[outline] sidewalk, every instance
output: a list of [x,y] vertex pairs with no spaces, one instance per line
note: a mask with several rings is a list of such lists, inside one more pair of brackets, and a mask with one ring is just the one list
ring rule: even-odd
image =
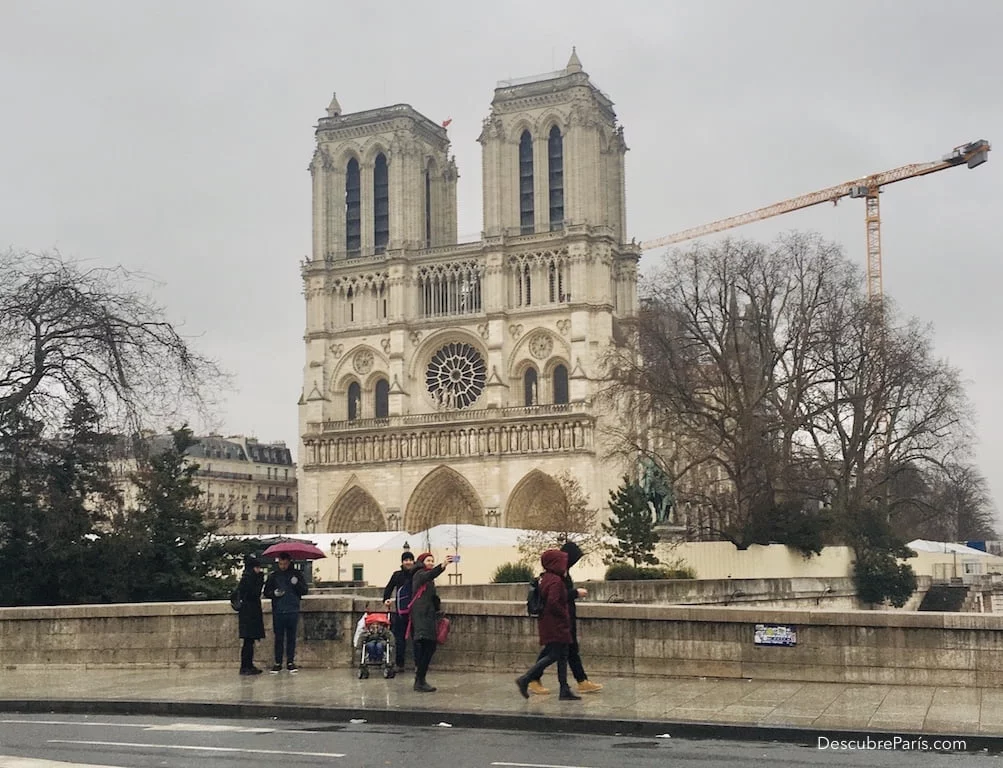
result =
[[[455,726],[628,735],[779,740],[812,743],[819,736],[839,733],[968,737],[994,749],[1003,748],[1003,690],[680,678],[624,678],[595,680],[606,685],[601,693],[585,695],[581,702],[561,702],[554,693],[523,700],[514,684],[514,675],[436,672],[433,666],[428,678],[439,690],[429,695],[412,692],[413,674],[405,673],[390,681],[379,677],[358,681],[352,669],[305,669],[298,673],[241,677],[235,669],[141,669],[21,668],[4,670],[0,677],[0,711],[48,711],[219,717],[277,717],[283,719],[334,721],[361,719],[374,723],[434,725],[444,721]],[[556,690],[556,679],[549,671],[543,683]]]

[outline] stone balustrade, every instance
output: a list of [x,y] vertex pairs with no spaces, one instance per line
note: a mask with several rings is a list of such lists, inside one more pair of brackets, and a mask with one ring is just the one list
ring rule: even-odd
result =
[[[611,675],[684,676],[854,683],[907,684],[987,688],[1003,684],[1003,615],[971,614],[606,604],[584,602],[579,605],[579,635],[588,671],[597,679]],[[235,675],[239,656],[236,617],[226,602],[13,608],[0,609],[0,664],[6,667],[85,665],[91,667],[233,667]],[[453,635],[436,656],[435,669],[515,672],[527,668],[537,655],[536,623],[525,615],[524,602],[446,600],[443,605],[453,621]],[[347,597],[308,596],[305,600],[298,659],[304,668],[353,667],[351,637],[360,612],[379,603]],[[797,642],[793,647],[755,645],[755,624],[771,621],[796,628]],[[259,648],[259,658],[267,658],[272,633],[266,616],[269,637]]]
[[[579,404],[525,408],[486,409],[470,412],[461,411],[391,417],[387,419],[368,419],[356,428],[356,422],[326,422],[309,426],[303,440],[305,449],[304,466],[358,465],[367,463],[416,459],[443,460],[479,456],[563,453],[594,450],[594,419],[581,411]],[[477,424],[491,419],[520,417],[526,420],[516,422]],[[528,413],[506,415],[505,411],[524,411]],[[338,431],[344,424],[348,435]]]

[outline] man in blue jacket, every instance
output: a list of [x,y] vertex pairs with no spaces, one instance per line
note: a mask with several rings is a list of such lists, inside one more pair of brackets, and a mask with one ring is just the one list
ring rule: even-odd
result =
[[302,572],[292,566],[291,556],[287,553],[280,553],[278,557],[278,569],[271,572],[264,586],[264,596],[272,600],[272,615],[274,636],[275,662],[270,671],[274,674],[281,672],[284,651],[287,663],[288,672],[295,673],[299,669],[295,662],[296,638],[301,599],[308,591]]
[[[392,617],[392,630],[395,640],[395,659],[397,671],[401,673],[404,669],[406,645],[406,631],[409,619],[410,605],[413,593],[412,586],[414,555],[409,551],[405,551],[401,556],[401,569],[394,572],[385,588],[383,598],[385,606],[389,608],[396,603],[394,613]],[[396,589],[396,598],[392,600],[394,593]]]

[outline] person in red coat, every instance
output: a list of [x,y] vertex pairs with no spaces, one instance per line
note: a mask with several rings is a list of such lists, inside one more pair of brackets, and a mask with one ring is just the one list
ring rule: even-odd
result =
[[567,677],[569,647],[572,641],[571,621],[568,602],[568,594],[564,579],[568,569],[568,553],[550,548],[541,555],[541,562],[545,571],[540,578],[539,587],[544,606],[538,621],[539,640],[545,653],[527,673],[516,680],[516,684],[523,698],[529,698],[529,685],[532,680],[539,678],[547,667],[556,662],[561,700],[578,700],[582,698],[571,691]]

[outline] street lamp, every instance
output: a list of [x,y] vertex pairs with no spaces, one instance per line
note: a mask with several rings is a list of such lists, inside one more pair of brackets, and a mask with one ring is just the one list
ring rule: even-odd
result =
[[336,581],[341,582],[341,559],[347,552],[349,546],[347,541],[343,539],[339,539],[331,543],[331,549],[332,555],[337,559],[337,576]]
[[411,547],[407,541],[405,541],[402,548],[404,552],[409,552],[411,551]]

